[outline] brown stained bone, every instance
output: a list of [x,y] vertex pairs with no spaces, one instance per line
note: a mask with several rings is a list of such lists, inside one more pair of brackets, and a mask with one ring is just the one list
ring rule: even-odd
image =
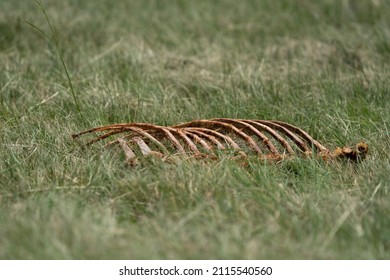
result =
[[106,146],[119,145],[124,152],[128,164],[135,165],[139,156],[153,156],[164,158],[177,154],[192,156],[196,158],[215,157],[216,150],[232,150],[237,152],[241,158],[251,153],[257,155],[260,159],[279,160],[297,155],[310,156],[313,152],[326,161],[338,158],[343,158],[355,161],[365,158],[368,151],[368,144],[361,142],[352,147],[337,148],[336,150],[331,151],[300,128],[284,122],[267,120],[256,120],[221,118],[207,120],[197,120],[172,126],[162,126],[145,123],[123,123],[97,127],[72,135],[74,139],[86,134],[98,134],[87,141],[87,145],[113,137],[117,138],[108,142]]

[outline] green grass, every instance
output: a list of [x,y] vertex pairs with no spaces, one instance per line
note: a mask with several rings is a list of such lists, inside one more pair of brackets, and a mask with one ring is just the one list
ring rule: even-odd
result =
[[[346,1],[270,1],[151,1],[43,1],[67,65],[81,112],[77,110],[56,48],[24,21],[28,20],[50,35],[45,17],[32,1],[1,0],[0,8],[0,259],[7,259],[283,259],[390,259],[390,253],[390,66],[390,4],[384,0]],[[217,162],[206,163],[189,160],[168,164],[154,159],[134,168],[126,168],[121,155],[98,144],[85,149],[71,139],[70,134],[95,126],[119,122],[146,122],[169,125],[200,118],[227,117],[282,120],[300,126],[331,148],[366,141],[370,148],[368,159],[358,165],[342,162],[329,164],[313,159],[295,159],[277,164],[267,164],[251,158],[247,167],[225,158]]]

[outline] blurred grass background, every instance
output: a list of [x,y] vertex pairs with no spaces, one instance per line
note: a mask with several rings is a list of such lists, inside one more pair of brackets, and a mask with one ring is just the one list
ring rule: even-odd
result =
[[[50,34],[44,17],[33,1],[0,0],[0,258],[7,259],[306,259],[388,259],[390,255],[390,203],[389,124],[390,2],[381,0],[263,1],[248,0],[184,1],[107,1],[48,0],[43,2],[54,27],[81,107],[80,114],[76,109],[56,50],[49,41],[27,24],[26,19]],[[353,144],[363,139],[371,146],[368,158],[360,164],[339,163],[329,164],[315,160],[294,159],[275,165],[251,159],[247,168],[223,158],[216,163],[185,161],[168,165],[157,160],[146,160],[145,164],[132,169],[126,168],[118,151],[106,150],[99,144],[86,149],[71,140],[70,134],[95,126],[119,122],[147,122],[170,125],[195,119],[212,117],[276,119],[299,126],[331,148]]]

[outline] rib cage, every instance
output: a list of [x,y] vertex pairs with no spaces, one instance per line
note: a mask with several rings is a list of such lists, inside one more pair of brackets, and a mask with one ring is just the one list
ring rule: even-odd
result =
[[174,154],[179,154],[197,157],[210,157],[214,155],[216,150],[223,150],[239,152],[240,156],[245,156],[249,153],[256,154],[262,159],[279,160],[296,155],[310,155],[314,152],[326,160],[338,157],[343,157],[356,160],[365,156],[368,150],[368,145],[362,142],[351,148],[338,148],[332,152],[300,128],[281,121],[216,118],[208,120],[197,120],[172,126],[162,126],[145,123],[129,123],[108,125],[94,128],[72,135],[74,139],[82,135],[90,133],[101,133],[100,135],[89,140],[87,144],[98,142],[115,135],[122,135],[107,143],[107,146],[119,144],[125,153],[127,162],[134,163],[139,155],[147,156],[152,155],[164,158]]

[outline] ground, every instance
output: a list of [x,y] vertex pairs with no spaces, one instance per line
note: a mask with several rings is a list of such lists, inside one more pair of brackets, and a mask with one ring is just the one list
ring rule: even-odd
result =
[[[1,0],[0,8],[0,259],[331,259],[390,259],[390,147],[389,134],[390,114],[389,93],[390,29],[390,3],[384,0],[260,1],[217,0],[213,1],[108,1],[47,0],[43,3],[55,33],[74,91],[74,97],[44,13],[33,1]],[[186,160],[168,164],[156,159],[148,159],[134,169],[124,166],[124,155],[97,144],[86,148],[78,141],[73,141],[70,135],[94,126],[123,122],[147,122],[162,125],[171,125],[195,119],[218,117],[279,120],[298,125],[331,149],[365,140],[370,147],[367,159],[357,164],[344,161],[329,163],[316,159],[294,159],[270,165],[254,158],[245,166],[223,157],[217,162]],[[32,25],[47,34],[48,39]]]

